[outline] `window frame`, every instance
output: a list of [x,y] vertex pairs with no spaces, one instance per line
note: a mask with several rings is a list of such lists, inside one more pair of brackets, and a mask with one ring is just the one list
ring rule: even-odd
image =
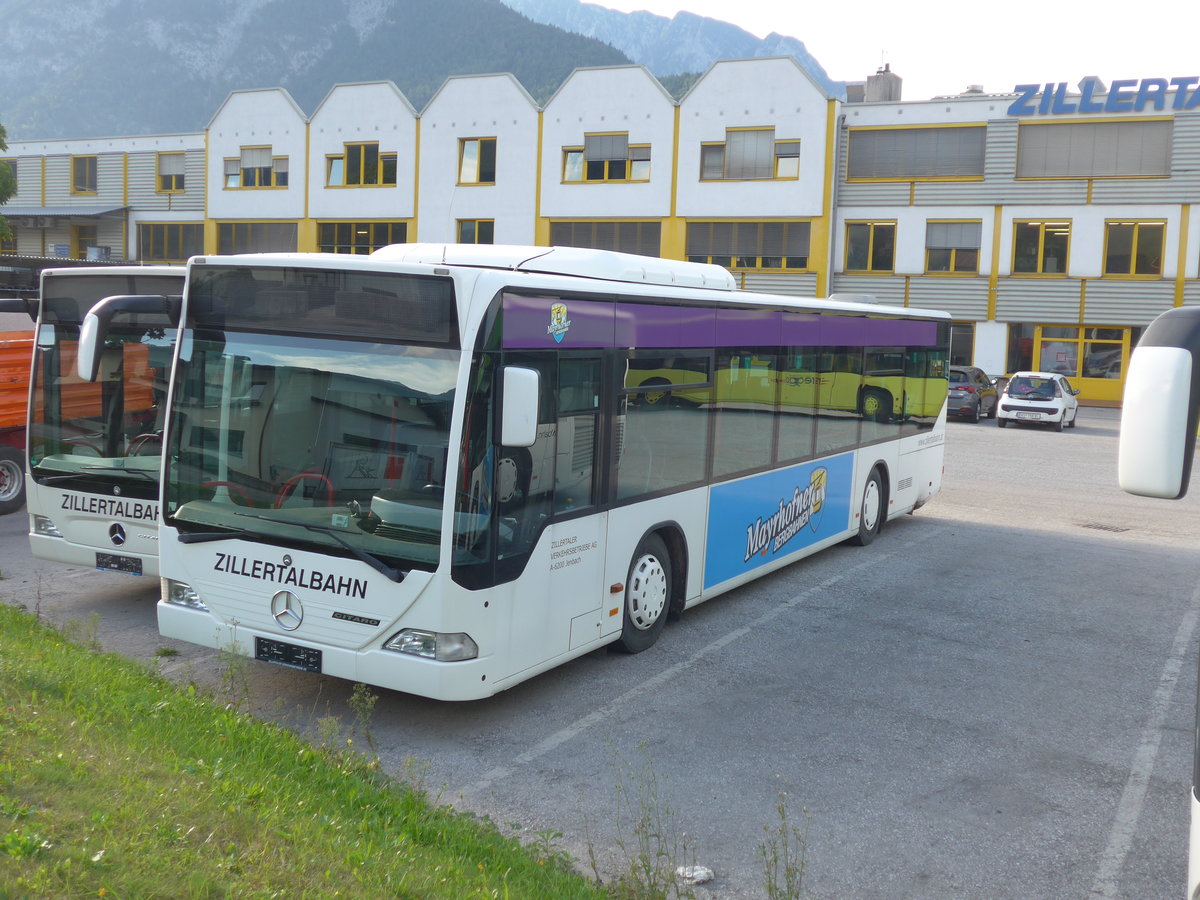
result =
[[[186,155],[184,151],[165,151],[156,153],[155,170],[155,192],[161,194],[180,194],[186,192]],[[163,174],[162,167],[164,157],[179,158],[181,171],[179,173]],[[171,179],[165,183],[164,179]]]
[[[843,272],[862,274],[895,274],[897,228],[897,219],[865,219],[863,220],[846,220],[845,225],[845,242],[843,260]],[[851,248],[851,228],[866,226],[869,230],[868,244],[866,250],[867,268],[850,268]],[[876,232],[884,228],[891,228],[891,261],[887,268],[875,268],[873,264],[876,251]]]
[[[407,243],[410,224],[410,219],[369,220],[356,221],[338,220],[318,220],[316,224],[317,232],[317,248],[319,252],[338,253],[349,255],[365,255],[381,247],[396,243]],[[346,228],[349,240],[341,241],[337,232],[340,226]],[[325,229],[333,229],[333,241],[323,241]],[[366,241],[359,240],[365,226]],[[396,239],[398,230],[402,232],[400,241]],[[388,230],[386,234],[379,233],[384,229]]]
[[[896,126],[859,126],[850,129],[847,139],[845,183],[859,184],[868,183],[953,182],[983,181],[985,175],[987,148],[987,124],[979,122],[945,123]],[[898,136],[902,134],[921,132],[973,130],[982,131],[982,152],[979,159],[979,172],[961,173],[858,175],[852,174],[854,160],[852,147],[855,136],[868,134]]]
[[[204,254],[204,227],[202,222],[139,222],[137,232],[138,260],[169,263],[185,262],[190,256]],[[174,242],[182,252],[179,256],[166,253],[156,255],[151,252],[157,244],[168,250]],[[198,230],[190,235],[192,243],[198,235],[199,247],[194,255],[187,252],[190,243],[187,231],[193,229]],[[148,249],[146,237],[150,238]],[[172,232],[176,233],[173,241]]]
[[[394,151],[382,152],[378,141],[354,141],[344,143],[341,154],[326,154],[325,187],[337,189],[346,188],[385,188],[396,187],[398,183],[398,152]],[[367,169],[367,157],[368,148],[374,148],[375,181],[361,180]],[[350,157],[356,153],[358,157],[357,170],[360,174],[360,180],[351,182],[348,180],[352,166]],[[334,166],[339,163],[339,180],[335,181],[333,175]],[[387,180],[389,166],[391,171],[391,181]]]
[[[812,271],[812,233],[813,219],[770,219],[737,221],[697,219],[687,221],[685,229],[685,255],[688,261],[720,265],[734,272],[796,273]],[[689,252],[698,248],[692,244],[693,227],[709,226],[708,250],[712,250],[713,236],[710,231],[715,226],[727,226],[733,230],[730,236],[732,244],[738,244],[744,235],[738,233],[750,226],[756,227],[755,243],[756,255],[738,254],[727,255],[695,253]],[[777,239],[785,252],[792,237],[792,228],[807,232],[805,239],[808,252],[804,255],[766,254],[768,240],[767,229],[777,225],[779,232]],[[767,265],[762,261],[780,259],[780,265]],[[804,265],[788,265],[789,260],[802,260]],[[695,235],[697,243],[701,242],[700,235]]]
[[[90,195],[98,193],[98,156],[94,154],[71,155],[71,188],[70,193],[77,195],[82,194]],[[78,171],[81,163],[84,167],[83,172]],[[81,179],[84,185],[80,187]],[[82,180],[80,174],[84,175]]]
[[[585,132],[583,145],[569,145],[562,148],[561,184],[648,183],[651,179],[652,171],[651,144],[646,142],[636,143],[629,141],[629,132]],[[602,166],[603,174],[599,177],[592,177],[589,171],[589,162],[586,157],[586,143],[588,138],[600,138],[605,137],[624,137],[626,146],[625,157],[591,161]],[[644,175],[634,176],[634,171],[644,169]],[[613,171],[618,164],[623,168],[623,173]],[[578,172],[579,177],[571,177],[574,171]]]
[[[1105,226],[1101,277],[1115,279],[1155,280],[1163,277],[1162,272],[1166,243],[1167,223],[1165,219],[1126,219],[1105,219]],[[1129,272],[1109,271],[1109,253],[1112,228],[1120,226],[1130,226],[1133,230],[1130,241]],[[1158,272],[1136,272],[1139,255],[1139,238],[1144,226],[1160,229],[1157,248]]]
[[[1038,121],[1020,123],[1018,127],[1013,175],[1016,181],[1139,179],[1172,177],[1172,161],[1174,142],[1174,118],[1162,117],[1151,118],[1070,120],[1055,122]],[[1069,171],[1049,174],[1025,174],[1022,169],[1027,165],[1026,152],[1023,142],[1039,131],[1044,134],[1054,134],[1044,129],[1076,129],[1079,134],[1107,127],[1114,132],[1099,142],[1109,146],[1119,142],[1121,128],[1129,129],[1154,125],[1165,126],[1169,131],[1165,140],[1165,158],[1163,171],[1102,173]],[[1098,142],[1094,139],[1090,142],[1094,145]],[[1066,165],[1069,170],[1069,156]]]
[[[496,184],[497,154],[497,138],[492,136],[458,138],[458,164],[456,170],[456,184],[460,186],[491,186]],[[464,163],[467,158],[467,147],[472,144],[476,145],[474,168],[475,179],[471,180],[464,179]],[[482,176],[488,173],[484,170],[485,146],[491,146],[490,157],[491,178],[487,179]]]
[[[775,126],[727,127],[725,141],[702,141],[700,145],[698,180],[703,183],[730,182],[796,181],[800,178],[803,141],[799,138],[777,138]],[[728,148],[731,133],[770,132],[772,147],[771,175],[762,176],[730,176],[729,171],[729,159]],[[713,165],[706,165],[706,157],[715,155],[719,150],[721,159],[721,176],[706,175],[706,171]],[[781,173],[781,160],[795,160],[795,173]]]
[[[287,189],[289,185],[290,162],[288,155],[274,155],[272,145],[247,145],[239,148],[239,156],[223,158],[223,190],[266,190]],[[267,150],[270,160],[270,166],[242,166],[246,150]],[[263,173],[270,171],[270,184],[259,183],[263,178]],[[247,183],[247,173],[254,173],[251,183]],[[231,179],[236,179],[236,183],[231,183]]]
[[[482,219],[468,218],[456,220],[456,243],[465,244],[495,244],[495,219]],[[463,230],[468,224],[471,228],[472,240],[463,240]],[[487,240],[480,240],[480,234],[481,226],[487,233]]]
[[[924,274],[939,277],[964,277],[975,276],[980,273],[980,259],[982,252],[982,219],[928,219],[926,223],[925,263]],[[980,241],[975,247],[964,246],[950,248],[929,246],[929,225],[965,225],[979,225]],[[931,253],[940,250],[949,250],[949,266],[945,269],[934,269],[931,265]],[[958,268],[959,251],[973,252],[975,256],[973,268]]]
[[[1071,219],[1045,218],[1047,219],[1014,219],[1012,225],[1013,231],[1011,275],[1015,277],[1044,278],[1066,278],[1070,269],[1070,252],[1072,223]],[[1038,226],[1039,232],[1037,254],[1037,265],[1035,271],[1018,271],[1017,267],[1019,256],[1018,240],[1022,226]],[[1045,272],[1046,230],[1065,226],[1066,232],[1066,244],[1061,271]]]

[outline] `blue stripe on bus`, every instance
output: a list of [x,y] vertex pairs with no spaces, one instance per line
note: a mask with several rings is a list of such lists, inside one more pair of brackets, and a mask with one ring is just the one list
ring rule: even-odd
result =
[[851,452],[824,460],[795,466],[712,487],[710,491],[704,581],[706,589],[766,565],[844,531],[849,521],[854,457]]

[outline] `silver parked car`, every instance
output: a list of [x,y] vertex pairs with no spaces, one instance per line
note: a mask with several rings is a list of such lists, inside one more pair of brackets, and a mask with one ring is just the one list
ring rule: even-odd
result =
[[949,373],[947,415],[964,417],[973,422],[978,422],[981,417],[996,418],[998,403],[998,395],[994,380],[981,369],[973,366],[950,366]]

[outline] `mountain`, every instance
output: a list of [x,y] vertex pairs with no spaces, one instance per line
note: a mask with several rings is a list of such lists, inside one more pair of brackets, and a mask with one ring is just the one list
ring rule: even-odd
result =
[[829,78],[824,69],[799,40],[775,33],[761,39],[732,24],[682,11],[669,18],[642,11],[625,13],[578,0],[502,0],[534,21],[551,25],[611,44],[659,77],[704,72],[715,60],[784,56],[794,57],[816,82],[833,96],[844,96],[844,85]]
[[535,98],[544,102],[577,66],[629,64],[627,56],[600,41],[532,20],[497,0],[204,0],[0,0],[0,118],[10,141],[201,131],[231,90],[282,86],[286,88],[304,111],[312,112],[335,83],[392,80],[419,110],[449,75],[512,72]]

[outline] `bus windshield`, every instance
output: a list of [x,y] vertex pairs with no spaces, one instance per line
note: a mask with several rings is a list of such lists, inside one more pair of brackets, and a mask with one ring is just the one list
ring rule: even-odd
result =
[[128,314],[114,320],[101,354],[100,374],[95,384],[82,381],[75,372],[80,323],[92,304],[107,296],[126,293],[179,295],[183,273],[178,276],[64,276],[46,279],[38,330],[31,393],[29,461],[33,478],[46,484],[60,478],[72,487],[87,489],[89,479],[129,481],[133,496],[156,497],[167,379],[176,331],[166,314]]
[[438,556],[452,405],[460,353],[453,349],[298,336],[204,330],[185,336],[175,390],[164,497],[167,520],[185,533],[237,536],[287,543],[316,543],[333,554],[360,551],[405,567],[434,568]]

